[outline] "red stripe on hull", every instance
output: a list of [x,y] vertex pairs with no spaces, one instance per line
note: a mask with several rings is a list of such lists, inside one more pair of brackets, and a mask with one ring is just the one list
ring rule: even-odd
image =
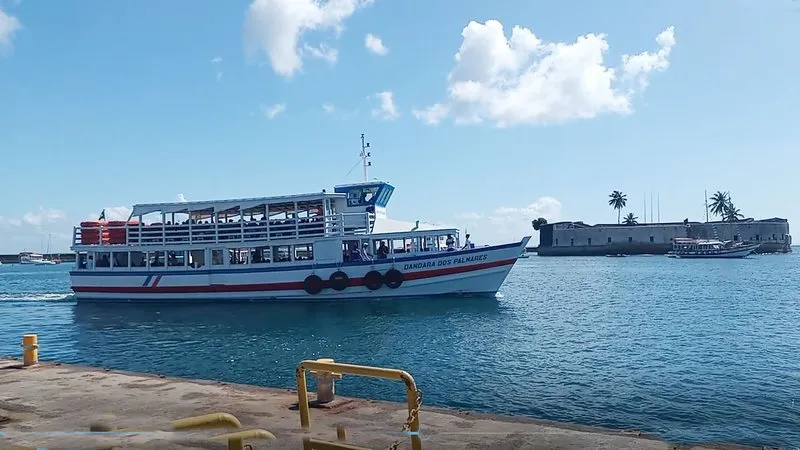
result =
[[[117,287],[109,286],[73,286],[73,292],[102,293],[158,294],[205,293],[249,292],[266,291],[299,290],[305,289],[302,281],[296,282],[261,283],[253,284],[229,285],[181,286],[158,286],[159,275],[152,287],[134,286]],[[516,258],[484,263],[461,267],[455,267],[408,273],[404,274],[404,281],[416,280],[463,273],[508,265],[516,263]],[[363,284],[363,278],[351,278],[348,287],[360,286]]]

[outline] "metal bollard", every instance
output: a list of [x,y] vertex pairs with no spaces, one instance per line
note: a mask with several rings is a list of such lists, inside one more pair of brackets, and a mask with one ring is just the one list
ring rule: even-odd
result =
[[[310,373],[315,376],[317,384],[317,395],[316,402],[320,404],[325,403],[329,403],[335,399],[335,379],[342,379],[342,374],[329,372],[312,370]],[[335,361],[330,358],[321,358],[316,361],[323,362],[332,363]]]
[[27,334],[23,336],[21,346],[23,349],[23,366],[30,366],[38,364],[38,335],[34,334]]

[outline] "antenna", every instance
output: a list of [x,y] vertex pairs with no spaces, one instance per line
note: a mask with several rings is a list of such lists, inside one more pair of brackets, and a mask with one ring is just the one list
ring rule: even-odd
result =
[[710,221],[709,220],[708,200],[707,194],[707,190],[704,190],[704,202],[706,214],[706,222]]
[[653,218],[653,200],[652,191],[650,194],[650,221],[653,222],[652,220]]
[[644,200],[644,222],[646,225],[647,221],[647,203],[646,194],[643,196]]
[[657,193],[657,222],[660,223],[660,193]]
[[371,161],[367,161],[371,157],[371,153],[366,150],[370,148],[370,143],[365,142],[365,136],[362,132],[361,137],[361,145],[362,149],[360,155],[362,161],[364,173],[364,182],[370,181],[368,179],[368,167],[371,167]]

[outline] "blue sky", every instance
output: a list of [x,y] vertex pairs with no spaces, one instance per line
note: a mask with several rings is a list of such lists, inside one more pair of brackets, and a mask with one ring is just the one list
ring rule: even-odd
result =
[[797,115],[800,26],[800,1],[509,1],[269,0],[246,1],[174,0],[169,2],[0,0],[0,152],[4,185],[0,201],[0,253],[39,249],[49,233],[55,249],[66,250],[72,225],[107,208],[121,208],[145,202],[257,196],[311,191],[361,179],[361,170],[348,171],[357,161],[362,131],[373,146],[373,176],[393,182],[397,189],[388,210],[390,217],[468,227],[476,241],[499,242],[531,233],[530,220],[542,214],[552,220],[616,221],[616,213],[607,205],[608,193],[616,188],[628,194],[630,210],[643,219],[643,198],[660,198],[661,220],[702,219],[703,190],[730,190],[736,204],[747,217],[785,217],[799,224],[798,207],[779,193],[800,192]]

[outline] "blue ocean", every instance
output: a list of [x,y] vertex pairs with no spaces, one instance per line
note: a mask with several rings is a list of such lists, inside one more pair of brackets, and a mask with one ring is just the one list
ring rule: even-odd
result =
[[[68,263],[57,266],[0,266],[0,355],[19,355],[21,334],[38,332],[42,359],[120,369],[286,388],[294,387],[294,369],[300,360],[327,357],[343,362],[400,368],[411,372],[423,392],[425,404],[656,433],[673,443],[730,443],[800,447],[800,250],[789,255],[754,255],[742,260],[681,260],[657,256],[574,258],[533,257],[518,261],[497,299],[428,299],[392,301],[297,304],[240,303],[232,304],[76,304],[69,294]],[[394,383],[348,376],[336,386],[339,394],[403,401],[404,391]]]

